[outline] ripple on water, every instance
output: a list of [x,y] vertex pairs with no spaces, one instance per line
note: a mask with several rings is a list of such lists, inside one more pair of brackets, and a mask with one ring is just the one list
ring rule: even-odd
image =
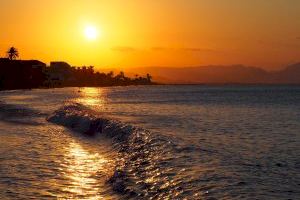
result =
[[[3,123],[1,127],[9,130],[5,134],[1,133],[1,137],[0,158],[1,163],[0,168],[0,197],[16,199],[20,198],[23,199],[37,198],[42,199],[52,198],[65,199],[104,199],[116,198],[117,195],[112,192],[110,187],[106,184],[106,180],[110,177],[114,167],[114,154],[110,147],[106,142],[96,141],[81,136],[80,134],[72,133],[66,129],[54,125],[48,124],[48,128],[43,127],[37,128],[36,126],[29,128],[26,134],[23,133],[22,127],[15,126]],[[49,134],[52,130],[56,134]],[[2,141],[5,137],[5,143]]]

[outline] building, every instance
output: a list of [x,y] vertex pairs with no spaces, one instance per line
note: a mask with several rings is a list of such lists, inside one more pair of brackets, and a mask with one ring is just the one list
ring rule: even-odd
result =
[[52,68],[56,70],[62,71],[67,70],[68,70],[72,67],[67,63],[62,61],[53,61],[51,62],[50,63],[50,68]]
[[60,61],[52,61],[54,62],[50,62],[50,66],[46,68],[45,72],[47,75],[46,85],[50,87],[58,87],[63,85],[63,83],[65,83],[71,80],[72,78],[72,71],[73,69],[68,63]]
[[46,68],[46,64],[40,61],[36,60],[10,60],[6,58],[1,58],[0,61],[0,89],[14,89],[31,88],[35,88],[40,87],[42,86],[44,81],[45,81],[45,77],[43,72]]

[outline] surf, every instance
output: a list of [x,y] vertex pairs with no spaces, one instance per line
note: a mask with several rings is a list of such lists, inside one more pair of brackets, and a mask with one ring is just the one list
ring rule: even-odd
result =
[[[166,197],[171,197],[170,194],[176,194],[171,190],[176,190],[173,184],[168,183],[167,176],[160,172],[162,162],[163,163],[167,163],[170,158],[166,159],[160,155],[168,150],[171,143],[165,138],[160,138],[153,135],[150,131],[121,122],[117,120],[106,118],[100,114],[81,104],[77,103],[66,105],[57,110],[51,115],[47,119],[49,122],[64,126],[74,131],[79,132],[88,137],[95,137],[98,135],[104,135],[112,140],[114,147],[113,147],[118,153],[116,160],[117,165],[112,176],[107,181],[115,192],[122,194],[127,198],[135,197],[148,198],[156,194],[162,195]],[[156,179],[164,180],[158,185]],[[166,187],[162,190],[164,183],[171,187]]]

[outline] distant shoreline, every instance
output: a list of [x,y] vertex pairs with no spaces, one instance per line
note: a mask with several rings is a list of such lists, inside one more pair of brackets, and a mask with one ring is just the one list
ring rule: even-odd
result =
[[152,80],[152,76],[147,73],[145,77],[136,74],[134,78],[128,77],[122,71],[115,75],[113,71],[106,73],[95,71],[93,66],[86,66],[78,67],[72,66],[65,62],[59,61],[51,62],[49,67],[43,62],[36,60],[20,60],[5,58],[0,58],[0,90],[30,89],[33,88],[46,88],[69,87],[83,87],[87,86],[91,87],[114,86],[141,85],[150,85],[155,84]]
[[277,84],[255,83],[251,84],[239,83],[223,83],[225,84],[215,83],[203,84],[199,83],[191,84],[193,83],[188,84],[184,84],[180,83],[176,84],[177,83],[172,84],[156,83],[152,83],[154,84],[142,85],[123,85],[103,86],[74,86],[54,87],[48,87],[30,88],[26,88],[6,89],[0,89],[0,92],[5,91],[15,91],[24,90],[24,91],[28,90],[43,89],[48,90],[52,89],[69,88],[101,88],[120,87],[128,87],[137,86],[135,87],[144,86],[180,86],[178,87],[185,86],[201,86],[216,87],[220,87],[225,86],[223,87],[238,86],[244,87],[251,86],[260,86],[265,87],[263,86],[274,87],[279,86],[279,87],[283,86],[294,87],[300,87],[300,84]]
[[164,83],[166,84],[162,83],[157,85],[166,85],[183,86],[187,86],[189,85],[194,86],[192,85],[199,86],[300,86],[300,83],[294,83],[296,84],[290,83]]
[[17,88],[13,89],[15,88],[6,89],[0,88],[0,92],[3,91],[11,91],[26,90],[43,89],[48,90],[46,89],[51,89],[68,88],[101,88],[116,87],[120,87],[137,86],[144,86],[159,85],[163,85],[165,84],[153,83],[152,84],[148,84],[134,85],[119,85],[103,86],[70,86],[54,87],[44,87],[28,88]]
[[263,68],[241,65],[230,65],[226,66],[220,65],[213,65],[193,67],[182,67],[178,68],[174,67],[147,67],[133,68],[125,72],[130,74],[139,73],[144,74],[149,73],[153,76],[155,81],[157,82],[173,84],[300,84],[300,63],[294,63],[296,64],[289,65],[284,68],[280,70],[272,71],[267,71]]

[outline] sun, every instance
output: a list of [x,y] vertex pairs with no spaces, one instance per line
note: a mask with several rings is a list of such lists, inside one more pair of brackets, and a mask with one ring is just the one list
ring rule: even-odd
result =
[[86,26],[84,30],[84,34],[86,38],[86,39],[91,40],[95,40],[97,39],[99,34],[97,28],[95,26],[89,25],[90,26]]

